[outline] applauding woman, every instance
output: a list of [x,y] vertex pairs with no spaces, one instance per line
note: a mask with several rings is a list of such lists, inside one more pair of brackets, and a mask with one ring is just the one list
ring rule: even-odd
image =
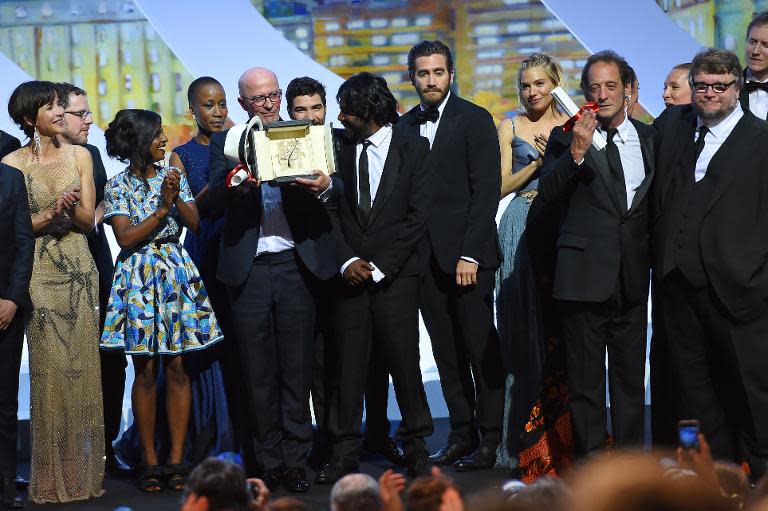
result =
[[[199,227],[199,218],[186,177],[176,169],[154,164],[164,159],[167,138],[163,135],[160,116],[150,110],[120,110],[105,132],[108,154],[129,164],[126,169],[112,178],[106,187],[104,220],[110,222],[121,251],[117,260],[102,340],[102,347],[123,349],[134,358],[135,379],[132,391],[132,405],[141,445],[143,467],[139,476],[141,489],[151,492],[161,491],[161,478],[166,477],[168,486],[175,490],[183,490],[187,469],[183,462],[183,448],[189,419],[191,395],[189,378],[184,366],[184,353],[209,347],[222,337],[199,273],[179,241],[183,225],[194,232]],[[156,381],[161,357],[167,378],[166,405],[171,444],[166,467],[160,467],[155,447]]]

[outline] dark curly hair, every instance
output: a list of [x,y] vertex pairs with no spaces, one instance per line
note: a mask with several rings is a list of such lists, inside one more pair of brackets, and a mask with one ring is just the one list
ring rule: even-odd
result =
[[209,457],[199,464],[191,473],[184,490],[185,497],[193,494],[199,497],[207,497],[209,504],[209,508],[213,511],[227,510],[236,511],[247,511],[251,498],[247,490],[246,479],[244,471],[240,466],[211,457]]
[[124,109],[117,112],[116,116],[109,124],[105,132],[106,149],[109,156],[129,164],[129,172],[139,178],[148,186],[146,175],[148,166],[154,163],[150,150],[150,144],[160,133],[162,129],[162,120],[159,114],[152,111],[140,109]]
[[54,103],[57,99],[57,87],[55,83],[48,81],[39,81],[28,81],[21,84],[14,90],[10,97],[8,105],[8,113],[12,120],[16,123],[30,140],[33,136],[38,110],[45,105]]
[[322,104],[326,106],[326,90],[322,83],[310,77],[305,76],[293,79],[287,86],[285,94],[289,113],[292,109],[294,99],[299,96],[311,96],[317,94],[320,96]]
[[391,123],[396,123],[399,118],[397,111],[397,102],[388,87],[385,79],[367,72],[361,72],[349,78],[340,86],[336,98],[342,112],[353,115],[367,121],[372,121],[381,126]]

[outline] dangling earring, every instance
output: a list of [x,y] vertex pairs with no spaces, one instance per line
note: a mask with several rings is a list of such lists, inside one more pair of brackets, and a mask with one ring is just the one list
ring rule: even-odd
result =
[[41,152],[42,148],[41,138],[38,130],[36,126],[34,127],[33,140],[34,144],[33,151],[36,156],[39,157]]

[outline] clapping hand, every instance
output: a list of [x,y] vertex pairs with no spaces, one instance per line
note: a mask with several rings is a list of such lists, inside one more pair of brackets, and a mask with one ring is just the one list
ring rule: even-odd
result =
[[177,170],[173,169],[170,169],[163,180],[161,187],[161,198],[162,206],[170,210],[178,199],[180,187],[180,176]]
[[538,133],[534,135],[534,143],[535,147],[539,152],[544,155],[549,136],[547,133]]
[[402,501],[400,495],[404,488],[406,480],[403,475],[392,470],[388,469],[383,473],[379,479],[380,494],[384,511],[402,511],[403,507]]

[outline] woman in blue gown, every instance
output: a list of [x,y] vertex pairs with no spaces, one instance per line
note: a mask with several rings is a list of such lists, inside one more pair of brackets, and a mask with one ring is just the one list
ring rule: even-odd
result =
[[497,454],[497,466],[512,469],[517,467],[521,444],[520,440],[542,387],[545,346],[541,306],[539,296],[540,287],[534,273],[525,233],[526,221],[531,204],[537,193],[539,172],[546,143],[552,128],[563,124],[567,118],[558,110],[551,92],[557,85],[564,86],[563,72],[556,60],[548,55],[539,53],[522,60],[518,74],[518,92],[523,111],[511,119],[505,119],[498,127],[499,141],[501,148],[501,196],[515,195],[506,208],[499,223],[499,239],[504,259],[497,272],[496,294],[497,322],[504,353],[504,359],[508,372],[502,438]]
[[[225,93],[220,83],[212,77],[201,77],[191,83],[188,90],[190,110],[198,128],[198,133],[186,143],[173,149],[169,164],[185,173],[200,214],[199,230],[197,234],[187,231],[183,246],[199,271],[224,336],[224,340],[211,349],[188,355],[185,364],[190,378],[192,397],[191,410],[184,461],[193,466],[211,455],[238,450],[230,416],[236,407],[227,399],[230,389],[226,384],[234,375],[229,374],[224,377],[223,372],[229,372],[229,347],[232,343],[229,306],[226,293],[216,278],[216,270],[223,219],[212,219],[206,215],[205,199],[209,175],[208,170],[209,140],[211,133],[223,130],[228,114]],[[121,457],[127,462],[133,465],[132,447],[137,441],[132,427],[123,436],[118,446]],[[159,428],[158,450],[162,453],[167,447],[163,428]],[[157,387],[165,386],[162,372]],[[158,398],[158,411],[166,406]]]

